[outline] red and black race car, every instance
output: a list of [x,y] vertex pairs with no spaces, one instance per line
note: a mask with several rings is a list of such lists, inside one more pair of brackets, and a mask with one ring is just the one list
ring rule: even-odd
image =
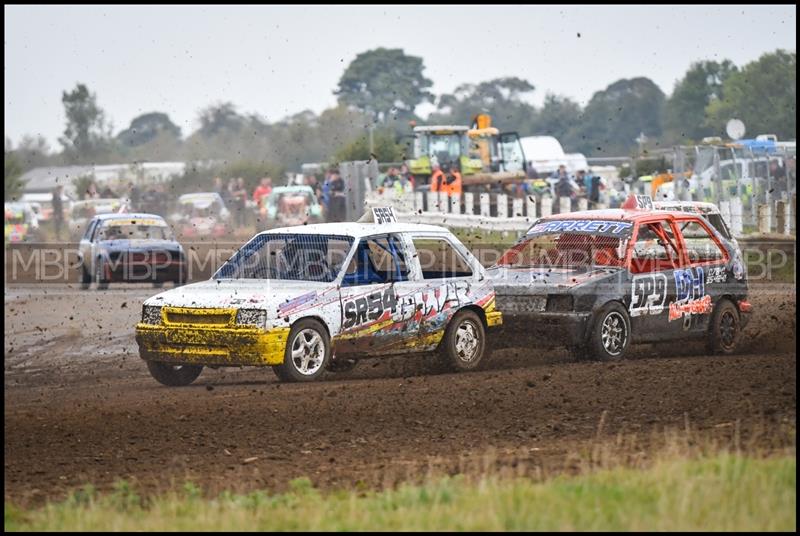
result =
[[621,209],[595,210],[561,214],[537,220],[528,231],[489,271],[495,285],[497,306],[504,316],[504,330],[531,334],[544,345],[565,345],[574,357],[607,360],[622,358],[631,343],[692,339],[705,339],[710,352],[733,353],[741,330],[747,322],[751,307],[747,300],[748,286],[745,265],[736,247],[716,231],[702,215],[682,212],[654,210],[649,199],[631,199]]

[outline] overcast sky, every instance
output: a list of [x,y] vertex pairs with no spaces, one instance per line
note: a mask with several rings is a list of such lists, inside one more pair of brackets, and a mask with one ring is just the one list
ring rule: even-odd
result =
[[[740,66],[778,48],[796,50],[796,6],[583,6],[495,6],[226,6],[170,7],[148,6],[5,6],[5,135],[17,143],[23,134],[43,134],[54,150],[65,125],[61,93],[82,81],[94,92],[117,132],[142,112],[164,111],[188,134],[197,127],[197,111],[215,101],[233,101],[240,112],[257,113],[273,121],[308,108],[318,113],[336,103],[332,92],[346,66],[359,53],[375,47],[402,48],[408,54],[422,57],[435,94],[452,91],[458,84],[516,75],[537,86],[531,101],[539,105],[547,92],[570,96],[584,104],[594,92],[623,77],[649,76],[668,94],[693,60],[728,58]],[[420,107],[416,112],[426,114],[431,110]]]

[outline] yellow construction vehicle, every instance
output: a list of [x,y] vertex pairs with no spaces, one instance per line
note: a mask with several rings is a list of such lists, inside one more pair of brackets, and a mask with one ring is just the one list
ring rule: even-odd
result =
[[478,187],[473,189],[480,190],[482,186],[513,183],[518,183],[526,178],[527,164],[518,134],[514,132],[502,133],[496,128],[491,126],[491,117],[487,114],[478,114],[473,117],[472,127],[453,125],[419,126],[414,127],[414,157],[406,161],[410,171],[417,179],[417,184],[426,184],[436,165],[444,168],[457,167],[460,172],[465,187]]

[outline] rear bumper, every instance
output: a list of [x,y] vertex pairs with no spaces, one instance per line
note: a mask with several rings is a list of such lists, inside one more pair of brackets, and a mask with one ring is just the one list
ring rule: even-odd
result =
[[186,325],[182,326],[166,325],[156,325],[140,323],[136,327],[136,338],[141,359],[168,363],[221,366],[255,366],[278,365],[283,363],[289,328],[275,328],[267,331],[251,327],[213,326]]

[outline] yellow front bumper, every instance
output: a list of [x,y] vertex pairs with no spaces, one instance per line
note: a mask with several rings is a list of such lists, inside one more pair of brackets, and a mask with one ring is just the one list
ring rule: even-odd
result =
[[502,312],[498,311],[485,312],[485,314],[487,323],[487,327],[492,327],[502,325]]
[[139,348],[140,355],[143,359],[177,364],[190,364],[219,366],[262,365],[278,365],[283,363],[289,328],[275,328],[267,331],[253,327],[247,327],[203,325],[156,325],[141,323],[136,325],[136,338]]

